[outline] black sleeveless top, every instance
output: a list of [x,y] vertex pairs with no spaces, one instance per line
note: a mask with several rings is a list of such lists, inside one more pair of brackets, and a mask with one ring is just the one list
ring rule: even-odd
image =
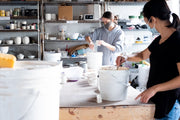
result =
[[[180,33],[177,31],[175,31],[166,41],[161,44],[159,44],[159,42],[161,38],[161,36],[159,36],[152,42],[148,48],[149,49],[151,53],[150,58],[150,64],[151,64],[148,82],[147,84],[147,88],[148,88],[157,84],[165,82],[170,80],[174,78],[179,75],[178,69],[177,67],[177,63],[180,62]],[[150,99],[150,100],[156,104],[155,117],[156,118],[160,118],[165,117],[165,115],[169,113],[172,108],[174,104],[177,99],[180,101],[180,88],[178,89],[163,92],[159,92],[154,96]]]

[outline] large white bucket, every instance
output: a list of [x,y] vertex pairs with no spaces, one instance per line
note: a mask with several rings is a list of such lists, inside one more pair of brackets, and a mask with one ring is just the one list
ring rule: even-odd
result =
[[59,109],[60,81],[60,75],[61,67],[58,63],[50,62],[35,61],[33,62],[25,61],[27,62],[19,62],[17,61],[14,69],[10,69],[6,68],[0,69],[0,120],[59,120]]
[[149,74],[150,66],[144,65],[138,65],[138,69],[139,71],[138,76],[138,80],[139,88],[144,89],[146,89],[146,85],[148,80]]
[[99,69],[102,65],[102,61],[103,53],[101,52],[88,52],[87,55],[87,64],[89,69]]
[[99,79],[100,93],[103,100],[114,101],[118,101],[125,100],[127,96],[127,90],[129,83],[128,85],[129,81],[129,70],[116,70],[115,68],[111,70],[106,69],[108,70],[99,70]]
[[61,60],[61,53],[49,52],[44,52],[44,59],[45,61],[56,62]]

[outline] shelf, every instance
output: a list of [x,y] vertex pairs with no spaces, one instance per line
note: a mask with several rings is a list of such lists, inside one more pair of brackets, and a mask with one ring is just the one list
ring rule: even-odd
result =
[[49,43],[50,41],[50,43],[53,42],[51,43],[58,42],[87,42],[84,40],[46,40],[44,41]]
[[0,5],[12,5],[10,6],[19,5],[37,5],[38,1],[2,1],[1,0]]
[[0,32],[38,32],[38,30],[11,30],[7,29],[9,30],[0,30]]
[[136,3],[135,1],[129,2],[122,1],[119,1],[115,2],[106,2],[107,4],[112,5],[134,5],[132,6],[141,5],[145,5],[146,2],[145,1],[139,2],[137,1]]
[[17,61],[38,61],[38,58],[31,59],[27,58],[23,58],[25,59],[17,59]]
[[150,42],[148,43],[135,43],[131,45],[148,45],[152,43]]
[[45,23],[100,23],[102,21],[98,20],[68,20],[70,21],[66,20],[59,20],[57,21],[45,21]]
[[16,16],[18,17],[11,16],[10,18],[11,20],[18,19],[37,19],[37,16]]
[[0,44],[0,46],[38,46],[38,44],[19,44],[21,45],[13,44]]
[[70,1],[72,2],[68,1],[70,2],[66,1],[68,2],[64,1],[54,1],[50,2],[44,2],[45,5],[60,5],[58,4],[67,5],[78,5],[91,4],[102,4],[105,2],[93,1]]

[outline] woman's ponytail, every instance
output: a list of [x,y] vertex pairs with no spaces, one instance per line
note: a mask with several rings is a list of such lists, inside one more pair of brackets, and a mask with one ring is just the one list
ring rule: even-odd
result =
[[168,26],[166,27],[173,27],[178,30],[180,26],[180,20],[178,16],[174,13],[170,14],[172,15],[173,19],[172,23]]

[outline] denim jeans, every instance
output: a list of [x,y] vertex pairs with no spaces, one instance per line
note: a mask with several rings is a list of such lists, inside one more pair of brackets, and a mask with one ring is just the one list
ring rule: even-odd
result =
[[158,119],[154,119],[157,120],[179,120],[180,116],[180,103],[177,99],[173,107],[169,113],[168,112],[168,116],[167,114],[164,118]]

